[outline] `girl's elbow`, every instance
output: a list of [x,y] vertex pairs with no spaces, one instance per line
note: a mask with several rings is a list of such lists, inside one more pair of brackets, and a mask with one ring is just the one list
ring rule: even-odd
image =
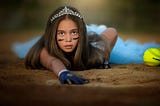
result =
[[113,36],[116,38],[118,37],[118,33],[116,29],[112,27],[110,27],[106,29],[107,31],[108,32]]

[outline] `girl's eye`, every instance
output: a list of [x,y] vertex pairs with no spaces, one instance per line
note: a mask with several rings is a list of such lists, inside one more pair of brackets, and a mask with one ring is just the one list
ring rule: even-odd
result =
[[57,35],[62,36],[66,35],[65,34],[65,32],[61,31],[60,30],[57,34]]
[[72,31],[72,35],[77,35],[78,33],[78,31],[74,30],[76,31]]

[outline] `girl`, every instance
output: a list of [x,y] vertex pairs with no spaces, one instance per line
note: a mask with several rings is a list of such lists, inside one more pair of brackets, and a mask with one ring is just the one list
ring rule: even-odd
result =
[[126,41],[124,42],[121,38],[117,37],[117,31],[113,28],[107,28],[103,25],[99,26],[93,25],[88,26],[85,24],[82,16],[77,9],[69,6],[63,6],[54,11],[49,17],[47,24],[46,29],[43,35],[23,44],[15,43],[13,46],[13,51],[21,58],[25,58],[25,64],[26,68],[38,69],[42,68],[46,68],[53,71],[57,75],[59,79],[62,84],[83,84],[88,83],[88,80],[79,77],[74,74],[69,70],[83,70],[93,68],[110,68],[108,63],[117,64],[136,64],[143,63],[143,54],[146,49],[153,47],[160,48],[160,45],[153,42],[144,44],[140,44],[134,40],[132,41]]
[[93,36],[88,36],[86,30],[86,24],[85,24],[82,16],[78,10],[72,7],[68,6],[62,6],[64,7],[60,7],[53,12],[49,17],[44,35],[40,38],[37,42],[30,50],[25,58],[25,65],[27,69],[32,68],[36,69],[45,68],[52,70],[59,78],[60,82],[63,84],[81,84],[88,83],[88,80],[79,77],[74,74],[70,71],[68,70],[83,70],[93,68],[109,68],[108,60],[109,60],[110,53],[116,41],[117,37],[117,33],[115,29],[113,28],[108,28],[104,31],[102,32],[100,36],[99,36],[95,33],[90,32],[89,34]]

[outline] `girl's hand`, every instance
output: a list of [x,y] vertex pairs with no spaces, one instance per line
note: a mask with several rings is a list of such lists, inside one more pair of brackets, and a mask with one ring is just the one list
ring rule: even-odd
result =
[[68,71],[64,71],[60,73],[59,78],[60,82],[63,84],[84,84],[89,83],[89,80],[82,78],[79,77],[72,73],[73,72]]
[[103,69],[107,69],[111,68],[111,67],[108,61],[105,61],[105,62],[98,67],[98,68]]
[[104,69],[108,69],[112,67],[108,64],[105,64],[103,65]]
[[111,67],[108,61],[105,61],[103,65],[104,69],[108,69],[111,68]]

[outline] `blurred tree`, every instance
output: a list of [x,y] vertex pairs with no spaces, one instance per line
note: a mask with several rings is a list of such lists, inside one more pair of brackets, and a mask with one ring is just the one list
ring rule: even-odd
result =
[[[52,11],[56,8],[61,5],[71,5],[77,7],[81,10],[85,10],[85,13],[86,11],[85,17],[91,17],[87,19],[87,22],[101,24],[105,24],[108,26],[112,26],[117,28],[118,30],[123,31],[130,31],[134,32],[139,31],[152,32],[156,32],[160,33],[159,26],[160,28],[160,0],[99,0],[100,3],[99,4],[100,7],[95,7],[98,1],[94,0],[90,0],[91,4],[95,1],[95,6],[93,6],[88,2],[90,1],[83,1],[83,3],[79,2],[82,0],[77,1],[67,0],[2,0],[0,4],[0,22],[1,26],[0,27],[0,31],[9,31],[25,29],[32,28],[44,28],[46,20],[51,11]],[[90,6],[90,7],[89,11],[84,9]],[[102,5],[104,7],[101,7],[101,3]],[[97,14],[96,12],[92,10],[96,10]],[[85,8],[84,8],[84,4],[85,4]]]
[[36,23],[36,22],[38,23],[37,17],[34,16],[36,16],[38,12],[34,12],[36,11],[40,8],[40,4],[39,4],[38,0],[11,0],[7,1],[2,1],[0,4],[0,15],[1,13],[0,17],[1,21],[0,20],[1,24],[0,29],[3,30],[13,30],[20,29],[22,27],[32,26],[31,22],[32,23]]
[[159,30],[160,24],[160,1],[158,0],[122,0],[115,2],[114,0],[110,2],[110,6],[111,4],[113,8],[111,9],[112,13],[111,15],[110,13],[110,17],[107,23],[112,24],[113,24],[118,28],[125,31],[140,32],[138,31],[142,32],[159,33],[160,33],[160,28]]

